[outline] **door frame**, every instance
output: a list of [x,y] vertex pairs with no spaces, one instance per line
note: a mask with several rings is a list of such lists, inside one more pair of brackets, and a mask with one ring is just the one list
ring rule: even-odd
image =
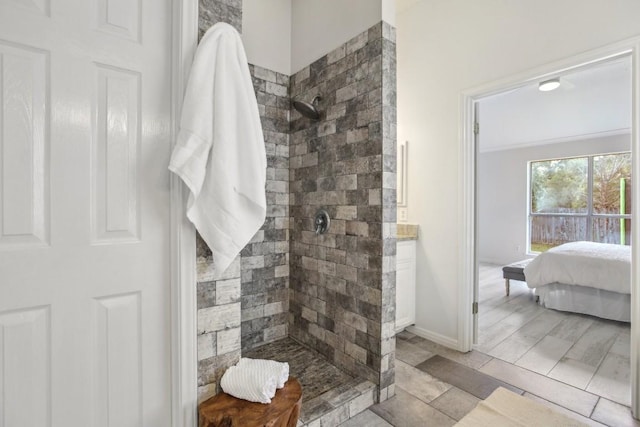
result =
[[[194,225],[187,219],[185,209],[188,193],[179,177],[171,172],[170,177],[170,204],[171,218],[170,222],[171,270],[171,310],[170,314],[171,334],[171,410],[173,427],[192,427],[197,425],[197,350],[196,253],[196,238]],[[186,83],[197,45],[198,25],[198,0],[171,0],[172,26],[171,62],[172,66],[171,91],[171,149],[174,146],[179,128],[180,116]]]
[[[477,239],[476,166],[477,152],[474,140],[474,117],[476,103],[482,98],[515,89],[529,83],[536,82],[588,66],[600,62],[622,56],[630,56],[632,63],[632,100],[631,141],[633,175],[632,180],[632,200],[640,200],[640,108],[638,108],[640,83],[640,37],[632,38],[548,64],[480,86],[462,92],[460,98],[460,153],[459,174],[460,182],[459,201],[461,208],[459,212],[459,223],[461,227],[459,242],[461,275],[458,290],[458,350],[465,352],[472,350],[474,333],[474,317],[471,311],[475,290],[477,286]],[[631,327],[631,409],[634,417],[640,417],[640,270],[640,244],[632,244]],[[640,227],[634,226],[632,230],[632,242],[640,242]],[[637,203],[632,206],[632,218],[640,218],[640,208]]]

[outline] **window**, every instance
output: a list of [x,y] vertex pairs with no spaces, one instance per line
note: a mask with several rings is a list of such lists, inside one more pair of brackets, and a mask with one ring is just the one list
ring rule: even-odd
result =
[[631,228],[631,154],[627,152],[601,155],[530,162],[529,233],[529,252],[543,252],[550,248],[567,242],[585,240],[629,245]]

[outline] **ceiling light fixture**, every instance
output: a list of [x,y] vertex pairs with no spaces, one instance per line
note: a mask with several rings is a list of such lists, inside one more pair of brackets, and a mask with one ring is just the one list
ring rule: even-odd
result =
[[557,89],[560,85],[560,83],[559,78],[553,78],[555,79],[550,79],[539,83],[539,90],[544,92],[551,91]]

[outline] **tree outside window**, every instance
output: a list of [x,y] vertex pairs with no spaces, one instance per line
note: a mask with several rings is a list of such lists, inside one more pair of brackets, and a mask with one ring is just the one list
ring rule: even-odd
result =
[[529,235],[530,252],[542,252],[552,247],[572,241],[587,240],[606,243],[630,244],[631,218],[631,153],[617,153],[611,154],[530,162]]

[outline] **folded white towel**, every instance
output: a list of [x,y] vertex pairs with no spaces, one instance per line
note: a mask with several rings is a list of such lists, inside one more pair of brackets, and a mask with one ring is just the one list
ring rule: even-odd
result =
[[267,371],[255,371],[252,369],[245,369],[236,365],[228,368],[221,378],[221,387],[224,392],[239,399],[266,404],[270,403],[276,391],[277,381],[277,377],[272,375]]
[[183,104],[179,134],[170,162],[169,169],[180,177],[191,190],[187,204],[187,216],[212,251],[215,275],[223,273],[264,222],[266,213],[266,157],[265,146],[257,102],[240,34],[231,26],[224,23],[217,23],[208,30],[198,46],[190,73]]
[[277,389],[283,388],[289,377],[289,364],[286,362],[278,362],[273,360],[242,358],[241,359],[236,366],[243,369],[249,370],[255,373],[263,372],[267,372],[270,376],[274,376],[277,380]]

